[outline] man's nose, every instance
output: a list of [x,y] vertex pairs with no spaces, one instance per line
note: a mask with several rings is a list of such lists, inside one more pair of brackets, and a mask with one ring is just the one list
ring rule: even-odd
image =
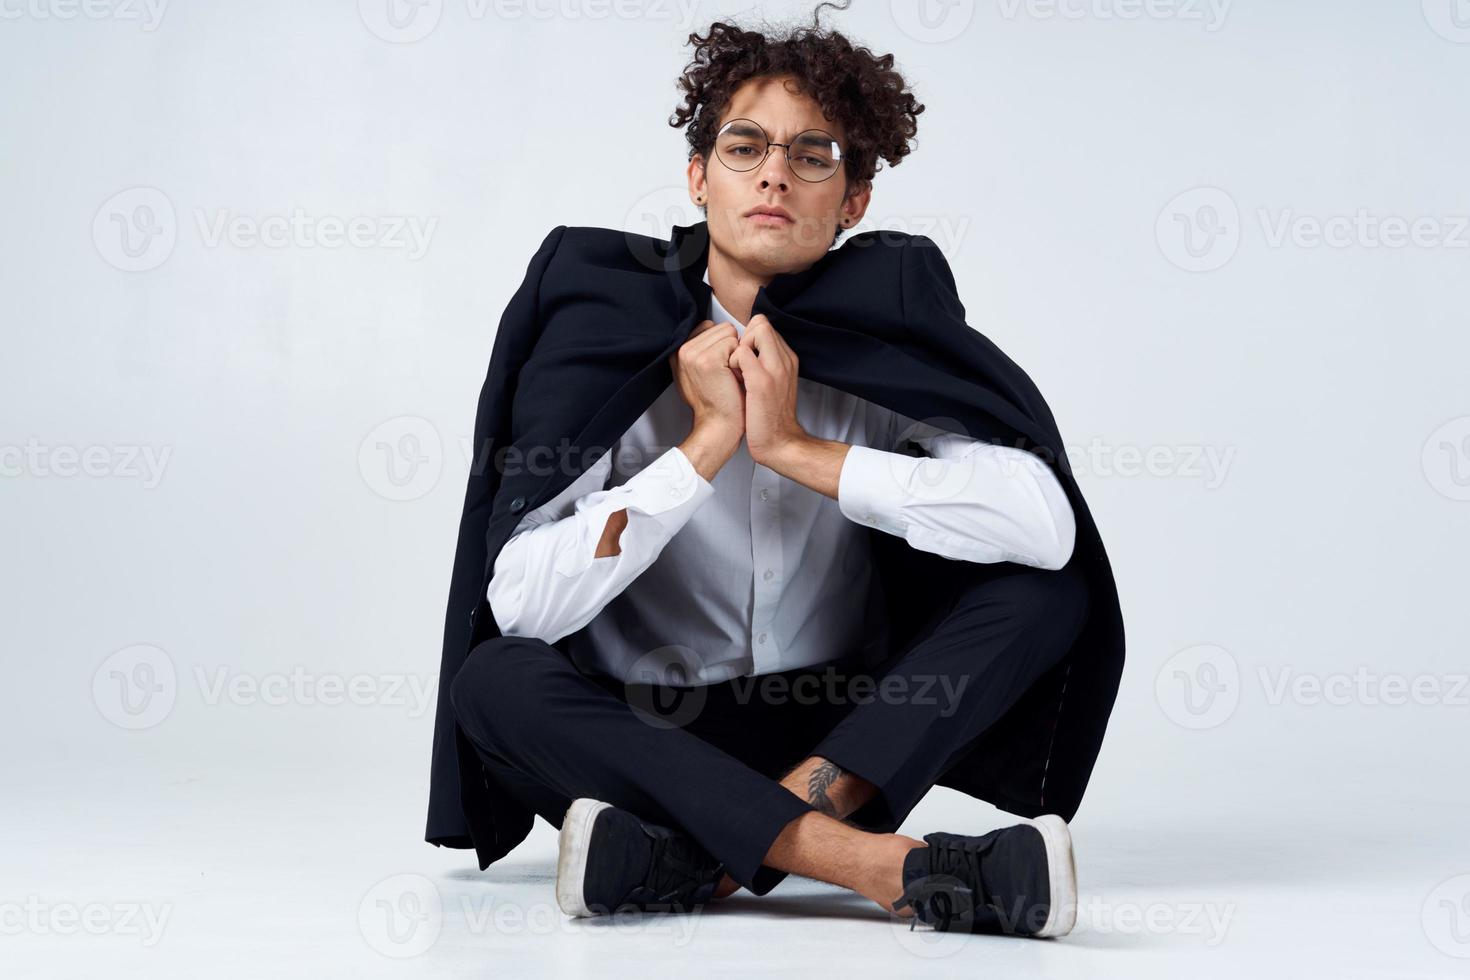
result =
[[762,188],[774,185],[782,190],[789,190],[792,177],[784,153],[780,147],[772,146],[760,170],[760,180]]

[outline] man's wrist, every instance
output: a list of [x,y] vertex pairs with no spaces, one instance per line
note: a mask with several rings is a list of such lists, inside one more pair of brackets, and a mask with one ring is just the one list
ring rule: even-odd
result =
[[720,468],[732,457],[743,435],[743,430],[717,423],[696,424],[688,437],[678,447],[689,460],[696,472],[707,481],[711,481]]
[[762,464],[783,476],[836,500],[842,464],[851,445],[839,441],[824,439],[803,433],[780,444],[767,454]]

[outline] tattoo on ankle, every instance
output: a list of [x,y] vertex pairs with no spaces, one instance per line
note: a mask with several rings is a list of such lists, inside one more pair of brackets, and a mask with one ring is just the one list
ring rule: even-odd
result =
[[845,774],[842,769],[830,761],[823,761],[813,770],[808,779],[808,800],[818,811],[834,818],[838,817],[836,804],[829,798],[828,791],[841,775]]

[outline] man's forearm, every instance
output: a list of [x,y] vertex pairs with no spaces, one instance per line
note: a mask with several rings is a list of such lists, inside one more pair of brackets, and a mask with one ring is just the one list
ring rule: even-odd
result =
[[806,435],[790,441],[761,462],[772,470],[810,489],[834,499],[838,498],[839,482],[843,463],[850,448],[850,444]]

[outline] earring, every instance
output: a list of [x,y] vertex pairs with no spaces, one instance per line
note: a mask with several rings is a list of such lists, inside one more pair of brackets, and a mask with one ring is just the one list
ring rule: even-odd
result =
[[696,204],[704,204],[704,196],[705,195],[701,194],[696,197]]

